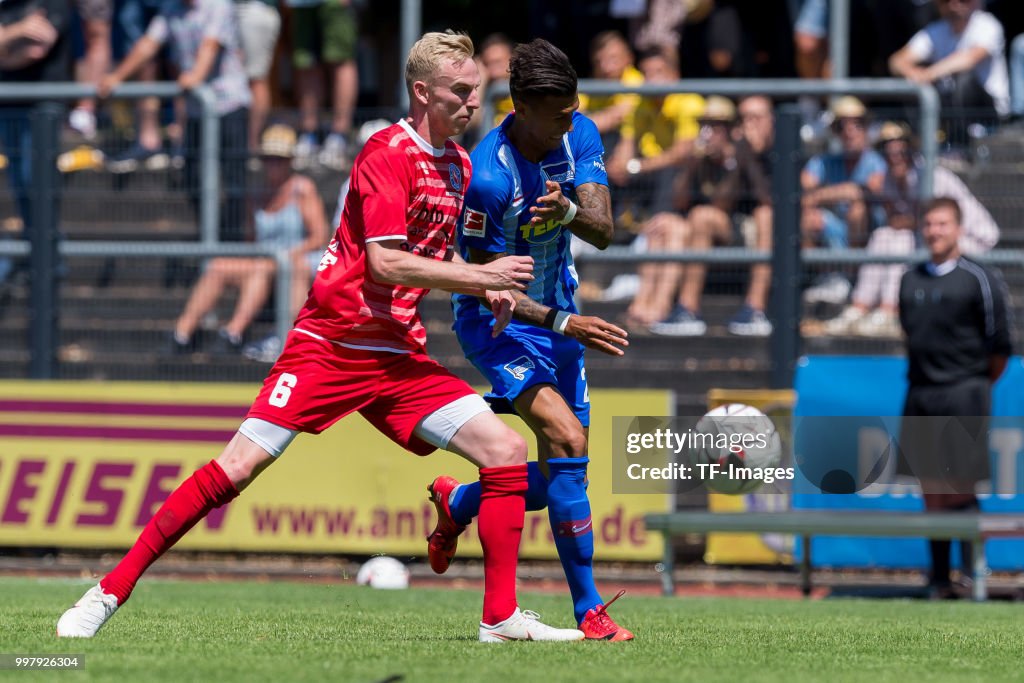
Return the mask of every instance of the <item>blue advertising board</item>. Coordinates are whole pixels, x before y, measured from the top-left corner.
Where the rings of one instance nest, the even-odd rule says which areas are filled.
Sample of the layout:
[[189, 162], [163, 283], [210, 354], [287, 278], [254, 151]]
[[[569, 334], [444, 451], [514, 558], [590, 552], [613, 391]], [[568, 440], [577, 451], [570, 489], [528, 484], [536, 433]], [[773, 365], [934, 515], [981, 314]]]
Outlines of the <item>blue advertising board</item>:
[[[808, 356], [801, 359], [796, 374], [797, 401], [794, 410], [794, 454], [805, 462], [799, 469], [813, 479], [816, 461], [853, 464], [874, 444], [885, 443], [885, 434], [896, 434], [906, 391], [906, 360], [901, 357]], [[927, 568], [929, 555], [925, 539], [881, 539], [850, 537], [815, 537], [812, 552], [813, 565], [839, 567]], [[1024, 419], [993, 420], [989, 443], [994, 493], [979, 496], [982, 511], [1024, 513], [1024, 496], [999, 492], [1007, 490], [1024, 491]], [[920, 493], [905, 487], [874, 486], [852, 493], [822, 493], [805, 478], [794, 481], [793, 509], [922, 511], [924, 507]], [[992, 416], [1024, 416], [1024, 365], [1020, 357], [1014, 357], [994, 389]], [[1024, 540], [989, 540], [986, 549], [989, 566], [995, 570], [1024, 570]], [[809, 419], [824, 416], [844, 417], [834, 422]]]

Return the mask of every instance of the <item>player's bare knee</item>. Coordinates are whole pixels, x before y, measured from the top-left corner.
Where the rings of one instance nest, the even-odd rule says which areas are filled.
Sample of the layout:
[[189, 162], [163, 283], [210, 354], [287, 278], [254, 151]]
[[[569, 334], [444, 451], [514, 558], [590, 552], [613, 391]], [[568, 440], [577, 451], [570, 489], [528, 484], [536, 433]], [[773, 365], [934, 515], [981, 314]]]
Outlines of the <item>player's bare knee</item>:
[[527, 458], [527, 445], [524, 439], [517, 433], [509, 428], [506, 434], [487, 445], [485, 454], [487, 467], [501, 467], [525, 464]]
[[246, 486], [273, 461], [273, 457], [261, 448], [239, 434], [236, 435], [216, 459], [218, 464], [232, 483], [240, 490]]
[[577, 420], [576, 424], [554, 424], [544, 430], [551, 452], [550, 457], [584, 457], [587, 453], [587, 436]]

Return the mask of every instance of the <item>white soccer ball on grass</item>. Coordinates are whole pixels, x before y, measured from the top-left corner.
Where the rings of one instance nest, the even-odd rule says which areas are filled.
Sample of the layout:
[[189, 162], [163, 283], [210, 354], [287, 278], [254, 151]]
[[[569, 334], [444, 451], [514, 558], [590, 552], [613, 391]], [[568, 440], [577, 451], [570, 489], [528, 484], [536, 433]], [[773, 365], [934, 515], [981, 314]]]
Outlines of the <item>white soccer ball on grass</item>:
[[409, 584], [410, 573], [406, 566], [394, 558], [386, 556], [376, 556], [369, 560], [360, 567], [356, 577], [357, 584], [363, 586], [367, 585], [373, 588], [394, 590], [408, 588]]

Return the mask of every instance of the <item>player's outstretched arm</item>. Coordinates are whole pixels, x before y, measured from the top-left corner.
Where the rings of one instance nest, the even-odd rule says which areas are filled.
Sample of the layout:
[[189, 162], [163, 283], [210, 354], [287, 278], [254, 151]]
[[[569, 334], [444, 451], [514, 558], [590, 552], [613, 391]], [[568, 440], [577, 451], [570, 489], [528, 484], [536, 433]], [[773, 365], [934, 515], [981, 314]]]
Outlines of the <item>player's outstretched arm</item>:
[[[609, 355], [620, 356], [624, 354], [624, 348], [628, 346], [628, 332], [598, 317], [573, 314], [546, 306], [532, 299], [521, 291], [515, 290], [508, 292], [515, 301], [511, 316], [519, 321], [539, 327], [552, 330], [576, 339], [586, 347], [598, 350]], [[510, 257], [500, 253], [491, 253], [470, 248], [470, 262], [486, 264], [495, 263]], [[487, 304], [493, 308], [492, 301]]]
[[572, 232], [585, 241], [600, 249], [605, 249], [611, 242], [613, 231], [613, 224], [610, 194], [608, 187], [599, 183], [585, 183], [576, 188], [577, 198], [580, 204], [576, 205], [562, 193], [559, 184], [550, 180], [545, 182], [547, 194], [537, 199], [537, 205], [530, 208], [532, 225], [540, 225], [552, 220], [558, 220]]
[[483, 265], [466, 264], [432, 259], [400, 250], [400, 240], [388, 240], [367, 243], [367, 267], [372, 278], [379, 283], [422, 288], [436, 288], [450, 290], [524, 290], [533, 278], [533, 258], [528, 256], [508, 256]]

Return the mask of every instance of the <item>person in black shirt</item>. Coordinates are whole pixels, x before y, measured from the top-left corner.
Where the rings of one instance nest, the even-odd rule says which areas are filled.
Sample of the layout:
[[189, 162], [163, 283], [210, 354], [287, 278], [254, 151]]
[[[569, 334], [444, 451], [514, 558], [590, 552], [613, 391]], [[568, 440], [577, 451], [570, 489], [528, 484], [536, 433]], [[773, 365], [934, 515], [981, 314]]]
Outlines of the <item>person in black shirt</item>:
[[[932, 258], [905, 273], [900, 284], [899, 319], [906, 337], [909, 387], [905, 401], [901, 440], [903, 462], [921, 482], [926, 510], [978, 510], [974, 489], [976, 482], [988, 479], [987, 417], [990, 412], [992, 383], [1001, 375], [1012, 352], [1009, 298], [1001, 276], [960, 255], [961, 213], [956, 201], [945, 196], [931, 200], [925, 208], [921, 234]], [[951, 596], [949, 541], [932, 541], [931, 550], [930, 596], [940, 598]], [[970, 548], [961, 541], [965, 575], [970, 569]]]
[[[686, 219], [675, 224], [676, 229], [661, 235], [648, 234], [651, 250], [702, 250], [717, 246], [736, 245], [767, 250], [771, 249], [771, 172], [767, 160], [773, 125], [771, 101], [763, 97], [749, 97], [740, 104], [744, 119], [740, 136], [733, 136], [737, 108], [727, 98], [712, 96], [707, 99], [705, 111], [700, 119], [701, 130], [695, 154], [683, 164], [675, 184], [676, 210]], [[655, 301], [666, 302], [679, 290], [675, 306], [668, 317], [650, 326], [651, 333], [669, 336], [699, 336], [706, 332], [707, 326], [699, 313], [707, 266], [699, 262], [684, 265], [659, 263], [661, 276], [654, 285], [648, 284], [652, 278], [641, 278], [641, 293], [649, 288]], [[773, 327], [765, 314], [771, 267], [756, 264], [751, 270], [751, 279], [743, 306], [726, 325], [730, 333], [745, 336], [768, 336]]]
[[[64, 0], [1, 0], [0, 5], [0, 84], [12, 82], [49, 82], [70, 80], [71, 68], [71, 53], [68, 29], [70, 18], [70, 4]], [[30, 108], [33, 103], [4, 101], [0, 105], [0, 146], [7, 156], [9, 182], [19, 210], [25, 232], [31, 230], [31, 209], [28, 193], [31, 181], [32, 151]], [[12, 259], [0, 256], [0, 285], [4, 284], [12, 270]]]

